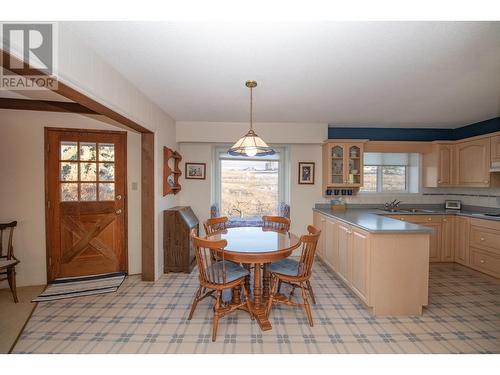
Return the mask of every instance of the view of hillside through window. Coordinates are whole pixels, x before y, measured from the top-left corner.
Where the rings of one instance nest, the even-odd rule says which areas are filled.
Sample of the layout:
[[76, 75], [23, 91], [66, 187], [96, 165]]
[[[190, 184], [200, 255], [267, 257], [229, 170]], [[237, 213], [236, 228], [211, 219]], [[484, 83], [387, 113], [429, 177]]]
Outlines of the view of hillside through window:
[[278, 200], [279, 176], [279, 161], [251, 160], [221, 160], [221, 215], [227, 216], [231, 218], [252, 219], [260, 218], [263, 215], [276, 215]]

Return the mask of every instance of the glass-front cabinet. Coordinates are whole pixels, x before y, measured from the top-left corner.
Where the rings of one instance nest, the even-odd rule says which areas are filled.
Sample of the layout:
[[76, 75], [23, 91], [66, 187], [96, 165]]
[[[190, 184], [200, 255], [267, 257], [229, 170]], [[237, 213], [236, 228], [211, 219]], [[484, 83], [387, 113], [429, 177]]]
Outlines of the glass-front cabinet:
[[346, 142], [325, 142], [323, 146], [323, 160], [324, 164], [323, 181], [325, 188], [336, 187], [361, 187], [363, 184], [363, 142], [356, 143]]

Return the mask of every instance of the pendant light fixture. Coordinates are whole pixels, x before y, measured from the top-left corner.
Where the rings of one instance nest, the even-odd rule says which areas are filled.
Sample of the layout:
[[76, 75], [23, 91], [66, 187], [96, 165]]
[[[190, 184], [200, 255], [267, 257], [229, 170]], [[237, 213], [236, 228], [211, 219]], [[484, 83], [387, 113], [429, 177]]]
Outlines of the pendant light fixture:
[[235, 156], [257, 157], [275, 154], [275, 151], [264, 142], [253, 130], [253, 88], [257, 87], [257, 82], [253, 80], [248, 80], [245, 84], [250, 90], [250, 128], [246, 135], [241, 138], [228, 150], [228, 154]]

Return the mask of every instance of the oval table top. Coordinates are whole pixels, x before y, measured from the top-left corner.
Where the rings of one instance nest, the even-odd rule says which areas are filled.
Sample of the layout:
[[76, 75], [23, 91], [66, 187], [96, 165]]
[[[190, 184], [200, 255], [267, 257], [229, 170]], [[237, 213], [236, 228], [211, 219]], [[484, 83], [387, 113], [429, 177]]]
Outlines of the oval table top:
[[205, 238], [212, 240], [221, 240], [223, 239], [227, 241], [227, 245], [224, 251], [226, 259], [244, 263], [267, 263], [288, 257], [300, 244], [299, 238], [291, 233], [265, 229], [261, 227], [237, 227], [235, 228], [230, 228], [211, 234]]

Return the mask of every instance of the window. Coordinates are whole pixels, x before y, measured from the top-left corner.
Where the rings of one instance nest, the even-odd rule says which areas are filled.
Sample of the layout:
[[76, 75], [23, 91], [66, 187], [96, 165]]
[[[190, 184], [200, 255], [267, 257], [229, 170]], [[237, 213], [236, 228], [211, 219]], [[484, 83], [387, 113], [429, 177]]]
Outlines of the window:
[[227, 155], [227, 149], [217, 148], [215, 188], [216, 194], [215, 201], [219, 204], [220, 214], [236, 220], [252, 220], [259, 219], [264, 215], [276, 215], [278, 203], [283, 199], [283, 180], [284, 176], [282, 153], [278, 152], [274, 155], [261, 158], [244, 158]]
[[388, 153], [364, 153], [364, 185], [361, 189], [361, 192], [411, 193], [418, 192], [418, 166], [419, 154]]
[[115, 177], [114, 156], [114, 144], [95, 143], [83, 142], [71, 142], [63, 141], [60, 145], [60, 160], [59, 164], [60, 172], [60, 200], [64, 202], [75, 201], [110, 201], [114, 200], [114, 193], [115, 189], [114, 184]]

